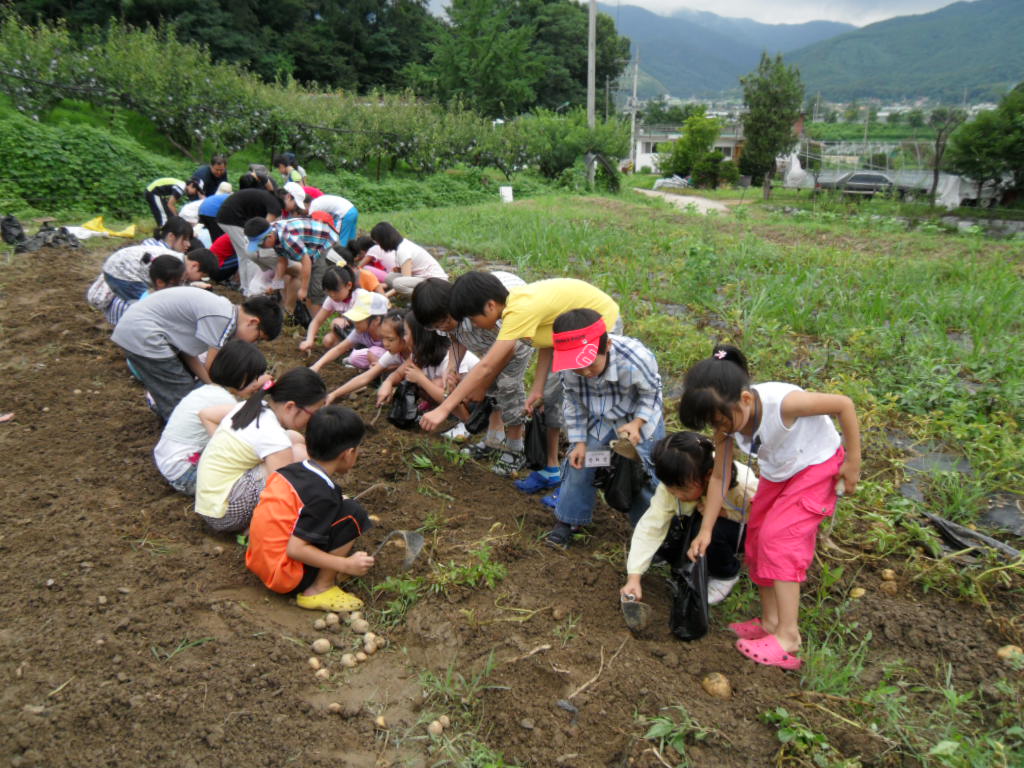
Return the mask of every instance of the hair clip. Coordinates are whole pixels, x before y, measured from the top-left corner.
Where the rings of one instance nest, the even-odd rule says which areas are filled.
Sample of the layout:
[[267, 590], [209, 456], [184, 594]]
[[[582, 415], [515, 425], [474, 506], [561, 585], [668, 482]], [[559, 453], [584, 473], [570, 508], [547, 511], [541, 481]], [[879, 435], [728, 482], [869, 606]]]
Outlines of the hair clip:
[[268, 379], [261, 387], [262, 391], [267, 391], [273, 387], [275, 383], [273, 379]]
[[728, 353], [724, 350], [718, 350], [713, 353], [713, 357], [714, 357], [720, 360], [724, 360]]

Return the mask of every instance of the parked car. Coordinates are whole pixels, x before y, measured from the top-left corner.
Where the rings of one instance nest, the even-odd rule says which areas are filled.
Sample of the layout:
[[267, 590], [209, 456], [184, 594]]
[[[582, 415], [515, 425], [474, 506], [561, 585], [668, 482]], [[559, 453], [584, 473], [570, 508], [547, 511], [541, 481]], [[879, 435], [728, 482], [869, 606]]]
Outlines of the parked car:
[[815, 187], [815, 191], [835, 191], [845, 195], [857, 195], [864, 196], [869, 198], [878, 193], [890, 193], [896, 187], [892, 178], [884, 173], [872, 171], [849, 171], [831, 181], [819, 181]]

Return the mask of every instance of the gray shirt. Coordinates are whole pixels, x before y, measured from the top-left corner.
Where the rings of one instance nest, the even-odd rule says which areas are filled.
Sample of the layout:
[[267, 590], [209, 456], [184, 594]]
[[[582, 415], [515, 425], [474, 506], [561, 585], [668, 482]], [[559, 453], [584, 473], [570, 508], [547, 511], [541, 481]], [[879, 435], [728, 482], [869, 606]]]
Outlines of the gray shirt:
[[234, 335], [237, 325], [237, 308], [226, 298], [199, 288], [181, 286], [161, 290], [134, 304], [125, 312], [113, 333], [112, 340], [128, 352], [145, 358], [158, 359], [172, 358], [179, 352], [196, 357], [211, 347], [219, 348]]

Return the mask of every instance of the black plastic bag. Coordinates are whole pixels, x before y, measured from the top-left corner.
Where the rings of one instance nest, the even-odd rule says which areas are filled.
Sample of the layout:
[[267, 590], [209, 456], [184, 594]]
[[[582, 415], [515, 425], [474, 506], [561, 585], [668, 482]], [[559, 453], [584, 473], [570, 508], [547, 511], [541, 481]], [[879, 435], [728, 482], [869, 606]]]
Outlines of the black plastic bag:
[[482, 432], [488, 427], [490, 416], [495, 405], [495, 400], [490, 397], [485, 397], [484, 399], [474, 404], [470, 410], [470, 414], [465, 424], [466, 429], [472, 434], [476, 435]]
[[527, 423], [525, 432], [524, 445], [526, 464], [530, 469], [541, 470], [547, 468], [547, 426], [543, 411], [537, 410]]
[[624, 513], [629, 512], [634, 499], [643, 489], [648, 482], [648, 476], [642, 462], [630, 459], [613, 452], [609, 466], [599, 468], [594, 475], [593, 486], [602, 491], [606, 503], [612, 508]]
[[14, 245], [22, 243], [27, 240], [27, 236], [22, 226], [17, 218], [11, 214], [0, 218], [0, 237], [6, 243], [10, 245]]
[[302, 301], [297, 301], [295, 307], [293, 315], [296, 323], [306, 330], [308, 327], [312, 321], [312, 315], [306, 303]]
[[418, 388], [413, 382], [403, 381], [395, 389], [392, 403], [387, 416], [388, 422], [401, 429], [413, 429], [417, 427], [420, 415], [418, 407]]
[[672, 575], [668, 581], [673, 597], [670, 619], [670, 629], [679, 639], [687, 641], [697, 640], [707, 634], [709, 626], [709, 608], [707, 590], [707, 563], [705, 555], [698, 557], [696, 561], [690, 561], [686, 553], [702, 522], [702, 517], [694, 512], [687, 522], [680, 521], [678, 531], [685, 531], [685, 535], [674, 542], [676, 559], [669, 561], [672, 565]]

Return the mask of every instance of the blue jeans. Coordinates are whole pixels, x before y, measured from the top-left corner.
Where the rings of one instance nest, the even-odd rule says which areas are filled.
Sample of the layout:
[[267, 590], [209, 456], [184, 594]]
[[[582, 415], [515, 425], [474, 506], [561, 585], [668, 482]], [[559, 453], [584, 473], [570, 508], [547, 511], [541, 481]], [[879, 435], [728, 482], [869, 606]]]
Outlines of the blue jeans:
[[[572, 526], [588, 525], [592, 520], [592, 516], [597, 490], [593, 485], [596, 468], [574, 469], [566, 459], [562, 469], [562, 479], [555, 514], [557, 520]], [[650, 478], [642, 492], [635, 497], [628, 513], [631, 524], [635, 525], [646, 510], [657, 487], [657, 481], [653, 476], [650, 454], [656, 441], [665, 436], [664, 421], [657, 428], [651, 438], [640, 443], [637, 447]], [[618, 436], [612, 428], [599, 435], [587, 434], [587, 450], [607, 450], [610, 442]]]
[[345, 247], [349, 241], [357, 236], [358, 210], [353, 206], [341, 219], [337, 228], [339, 232], [339, 247]]
[[137, 302], [148, 289], [148, 285], [144, 282], [126, 280], [114, 277], [104, 272], [104, 278], [108, 286], [116, 296], [128, 302]]

